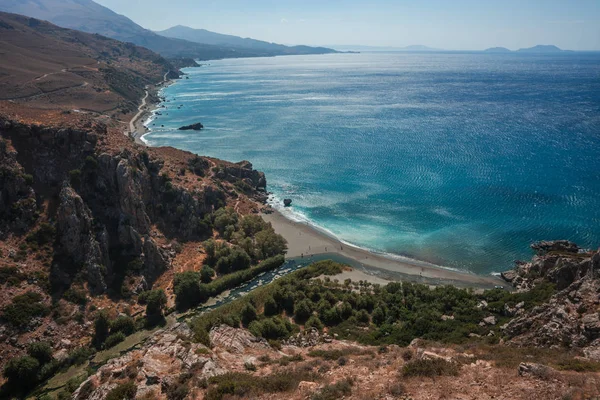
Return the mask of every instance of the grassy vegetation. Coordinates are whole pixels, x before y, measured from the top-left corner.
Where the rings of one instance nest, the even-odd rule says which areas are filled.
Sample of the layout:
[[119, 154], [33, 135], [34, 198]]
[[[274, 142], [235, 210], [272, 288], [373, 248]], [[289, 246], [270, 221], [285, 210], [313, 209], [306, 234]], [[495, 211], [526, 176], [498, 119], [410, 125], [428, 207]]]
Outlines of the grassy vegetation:
[[452, 362], [439, 358], [434, 359], [423, 359], [411, 361], [405, 364], [402, 369], [402, 375], [405, 377], [424, 377], [447, 376], [458, 376], [460, 367], [456, 362]]
[[[261, 309], [265, 302], [270, 298], [275, 298], [279, 299], [281, 285], [292, 284], [297, 281], [306, 282], [313, 278], [323, 275], [334, 275], [342, 272], [342, 265], [329, 261], [323, 261], [297, 271], [282, 278], [269, 285], [257, 289], [245, 296], [241, 298], [195, 318], [191, 323], [197, 341], [206, 345], [210, 346], [208, 339], [208, 333], [213, 326], [217, 326], [221, 324], [226, 324], [232, 326], [240, 326], [243, 311], [250, 305], [256, 309]], [[263, 315], [257, 315], [258, 321], [263, 321], [269, 318]], [[291, 298], [286, 300], [289, 308]], [[286, 304], [284, 301], [278, 304]]]
[[24, 328], [35, 318], [44, 316], [48, 314], [49, 310], [42, 302], [42, 296], [38, 293], [32, 292], [28, 292], [24, 294], [14, 297], [9, 305], [5, 307], [2, 313], [2, 318], [12, 325], [18, 328]]
[[[465, 343], [474, 341], [472, 333], [484, 336], [481, 341], [494, 343], [499, 339], [499, 335], [487, 337], [487, 333], [496, 327], [479, 326], [484, 317], [494, 315], [498, 326], [508, 321], [508, 317], [504, 315], [504, 304], [512, 306], [523, 301], [526, 310], [544, 302], [555, 292], [554, 286], [542, 283], [528, 293], [511, 293], [497, 289], [478, 294], [470, 290], [447, 286], [432, 288], [424, 285], [408, 283], [391, 283], [383, 287], [365, 282], [354, 283], [347, 281], [343, 283], [335, 282], [326, 277], [324, 281], [311, 279], [328, 273], [334, 274], [342, 270], [342, 266], [331, 261], [323, 261], [289, 275], [234, 302], [196, 319], [193, 324], [198, 339], [207, 345], [207, 333], [214, 324], [223, 323], [238, 327], [242, 321], [255, 335], [274, 340], [286, 339], [303, 325], [320, 329], [327, 325], [330, 334], [337, 334], [339, 338], [357, 341], [363, 344], [374, 345], [396, 344], [406, 347], [415, 337], [446, 343]], [[484, 299], [489, 304], [487, 309], [479, 306]], [[441, 318], [445, 315], [454, 318]]]
[[315, 394], [311, 397], [311, 400], [337, 400], [350, 395], [352, 392], [352, 387], [354, 383], [352, 379], [346, 377], [346, 379], [339, 381], [334, 384], [327, 385], [319, 392]]
[[233, 396], [244, 398], [254, 398], [262, 394], [269, 393], [277, 393], [292, 392], [297, 389], [298, 385], [301, 381], [314, 381], [318, 377], [314, 373], [304, 370], [290, 370], [283, 372], [276, 372], [270, 375], [261, 377], [246, 373], [229, 373], [224, 375], [211, 378], [208, 382], [209, 386], [206, 396], [206, 400], [219, 400]]

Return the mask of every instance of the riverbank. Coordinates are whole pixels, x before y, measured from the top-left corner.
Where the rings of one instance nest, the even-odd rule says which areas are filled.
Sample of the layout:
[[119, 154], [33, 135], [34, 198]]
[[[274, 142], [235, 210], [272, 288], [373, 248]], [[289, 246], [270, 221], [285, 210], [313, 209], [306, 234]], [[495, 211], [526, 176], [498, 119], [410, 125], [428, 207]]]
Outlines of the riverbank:
[[444, 268], [428, 263], [406, 258], [397, 258], [371, 252], [367, 250], [345, 244], [305, 223], [292, 221], [279, 212], [275, 211], [271, 214], [262, 214], [263, 218], [272, 225], [276, 232], [282, 235], [288, 242], [287, 258], [315, 258], [322, 259], [325, 255], [334, 258], [341, 262], [347, 261], [350, 266], [376, 278], [378, 284], [382, 278], [387, 281], [406, 280], [434, 285], [452, 284], [459, 287], [488, 288], [507, 285], [504, 281], [497, 277], [478, 275]]

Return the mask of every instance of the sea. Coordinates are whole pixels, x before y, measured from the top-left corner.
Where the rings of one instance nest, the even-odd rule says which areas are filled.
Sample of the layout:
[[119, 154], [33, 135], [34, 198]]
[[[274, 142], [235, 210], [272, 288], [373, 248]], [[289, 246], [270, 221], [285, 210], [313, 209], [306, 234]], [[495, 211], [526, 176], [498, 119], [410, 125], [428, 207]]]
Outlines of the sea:
[[[151, 132], [143, 137], [150, 146], [170, 146], [230, 161], [249, 160], [255, 168], [266, 172], [272, 204], [291, 219], [305, 221], [347, 243], [379, 253], [407, 257], [473, 273], [488, 274], [512, 268], [514, 261], [531, 258], [530, 243], [541, 240], [570, 239], [584, 248], [600, 247], [600, 53], [574, 53], [547, 54], [425, 53], [370, 53], [217, 60], [184, 70], [187, 76], [161, 91], [166, 100], [147, 122]], [[179, 131], [178, 127], [200, 121], [206, 128], [201, 131]], [[290, 209], [282, 207], [285, 197], [294, 200]]]

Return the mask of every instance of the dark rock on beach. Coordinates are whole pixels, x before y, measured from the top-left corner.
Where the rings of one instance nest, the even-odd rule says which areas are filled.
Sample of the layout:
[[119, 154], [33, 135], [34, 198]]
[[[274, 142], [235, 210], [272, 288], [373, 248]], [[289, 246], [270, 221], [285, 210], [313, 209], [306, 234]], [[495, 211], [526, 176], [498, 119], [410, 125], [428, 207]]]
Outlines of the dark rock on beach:
[[290, 199], [284, 199], [284, 206], [286, 207], [290, 207], [292, 203], [292, 200]]

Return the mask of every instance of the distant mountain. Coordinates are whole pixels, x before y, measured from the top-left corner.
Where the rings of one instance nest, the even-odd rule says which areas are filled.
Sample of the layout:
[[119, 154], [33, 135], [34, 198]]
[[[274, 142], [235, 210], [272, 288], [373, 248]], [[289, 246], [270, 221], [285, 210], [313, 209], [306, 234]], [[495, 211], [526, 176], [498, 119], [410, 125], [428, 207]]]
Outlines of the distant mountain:
[[508, 53], [512, 51], [504, 47], [492, 47], [494, 48], [489, 48], [483, 51], [493, 53]]
[[526, 52], [529, 53], [552, 53], [561, 52], [565, 51], [553, 45], [536, 45], [536, 46], [529, 48], [522, 48], [516, 51], [524, 53]]
[[328, 45], [328, 47], [341, 51], [354, 51], [377, 52], [387, 52], [398, 51], [417, 52], [440, 51], [445, 51], [442, 49], [433, 48], [421, 45], [413, 45], [404, 47], [382, 46], [375, 46], [353, 45]]
[[218, 46], [226, 46], [256, 52], [262, 52], [267, 55], [316, 54], [324, 54], [337, 52], [328, 48], [320, 47], [298, 46], [287, 46], [279, 44], [247, 38], [242, 38], [237, 36], [221, 34], [202, 29], [196, 29], [179, 25], [163, 31], [155, 32], [158, 34], [170, 38], [180, 39], [192, 42]]
[[219, 46], [188, 41], [159, 35], [138, 25], [128, 18], [90, 0], [0, 0], [0, 11], [20, 14], [49, 21], [62, 27], [90, 33], [97, 33], [120, 41], [129, 42], [145, 47], [169, 58], [188, 57], [204, 60], [226, 58], [264, 56], [265, 51], [257, 51], [250, 48], [238, 48], [234, 46]]
[[150, 50], [128, 43], [124, 43], [98, 35], [62, 28], [47, 22], [20, 15], [0, 12], [0, 53], [2, 57], [0, 64], [0, 100], [26, 101], [30, 105], [38, 103], [72, 107], [74, 105], [98, 112], [117, 109], [128, 112], [134, 109], [139, 100], [144, 94], [144, 86], [162, 81], [164, 76], [171, 77], [177, 76], [176, 70], [167, 60]]

